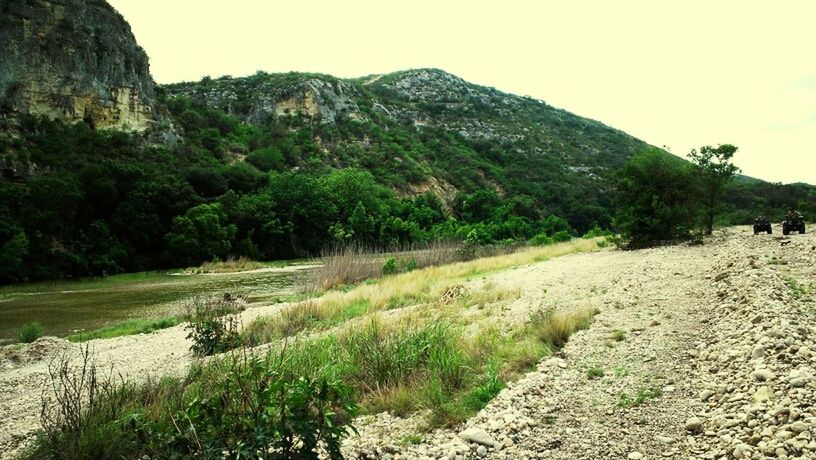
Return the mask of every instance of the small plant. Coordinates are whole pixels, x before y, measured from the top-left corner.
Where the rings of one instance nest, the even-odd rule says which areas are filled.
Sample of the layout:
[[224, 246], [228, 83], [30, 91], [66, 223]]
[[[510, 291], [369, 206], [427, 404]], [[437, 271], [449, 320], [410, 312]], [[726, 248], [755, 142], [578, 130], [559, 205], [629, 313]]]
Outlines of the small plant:
[[208, 356], [236, 348], [242, 344], [242, 338], [239, 332], [239, 321], [234, 315], [243, 309], [243, 301], [225, 292], [224, 296], [211, 298], [194, 298], [185, 305], [186, 317], [189, 322], [186, 327], [189, 332], [187, 338], [192, 340], [191, 351], [200, 356]]
[[383, 275], [390, 275], [398, 273], [396, 258], [392, 257], [388, 259], [383, 265], [382, 270]]
[[412, 435], [408, 435], [404, 436], [401, 440], [402, 445], [415, 445], [419, 444], [423, 442], [424, 438], [422, 435], [416, 434], [410, 434]]
[[614, 369], [614, 373], [615, 377], [620, 378], [625, 377], [629, 375], [630, 371], [627, 367], [623, 366], [619, 366]]
[[620, 342], [624, 341], [626, 338], [626, 334], [624, 331], [616, 329], [611, 332], [610, 337], [613, 341]]
[[649, 400], [662, 396], [662, 391], [658, 388], [640, 388], [634, 397], [632, 397], [625, 392], [621, 393], [618, 405], [623, 408], [635, 407], [643, 404]]
[[603, 377], [605, 374], [604, 370], [600, 368], [596, 367], [593, 367], [587, 370], [587, 378], [591, 380]]
[[42, 325], [37, 322], [31, 322], [24, 325], [21, 329], [18, 334], [18, 338], [20, 342], [25, 343], [31, 343], [35, 341], [39, 338], [43, 336], [44, 331]]

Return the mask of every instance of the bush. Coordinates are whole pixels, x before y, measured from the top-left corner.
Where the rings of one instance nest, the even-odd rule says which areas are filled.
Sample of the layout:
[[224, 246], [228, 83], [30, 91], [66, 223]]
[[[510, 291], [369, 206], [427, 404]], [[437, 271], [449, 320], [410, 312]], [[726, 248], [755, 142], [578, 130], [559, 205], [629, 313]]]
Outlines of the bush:
[[617, 173], [617, 200], [618, 208], [614, 220], [614, 224], [626, 246], [633, 248], [649, 246], [661, 241], [686, 240], [690, 238], [699, 210], [699, 204], [696, 198], [698, 192], [691, 166], [679, 159], [656, 149], [652, 149], [637, 155], [629, 160]]
[[544, 246], [554, 244], [555, 241], [550, 237], [545, 234], [547, 233], [540, 233], [534, 237], [530, 240], [530, 244], [536, 246]]
[[186, 327], [189, 332], [187, 338], [192, 340], [191, 351], [200, 356], [209, 356], [236, 348], [241, 345], [242, 340], [239, 330], [239, 323], [234, 314], [240, 312], [243, 308], [243, 301], [225, 292], [224, 296], [213, 298], [195, 298], [185, 305], [186, 312], [185, 317], [189, 322]]
[[31, 322], [24, 325], [21, 329], [18, 334], [18, 338], [20, 342], [25, 343], [31, 343], [35, 341], [39, 338], [43, 336], [44, 331], [42, 325], [37, 322]]
[[382, 269], [382, 275], [389, 275], [397, 273], [397, 263], [396, 258], [392, 257], [387, 259], [385, 263], [383, 264]]
[[137, 386], [99, 373], [86, 346], [80, 364], [74, 367], [64, 357], [49, 367], [51, 383], [43, 397], [42, 420], [43, 430], [23, 459], [59, 458], [253, 458], [272, 459], [317, 458], [321, 453], [331, 459], [341, 459], [340, 443], [353, 427], [349, 424], [358, 411], [351, 390], [339, 380], [331, 367], [309, 368], [298, 366], [285, 352], [271, 352], [264, 356], [234, 354], [192, 369], [185, 379], [170, 378]]
[[557, 232], [552, 235], [552, 238], [554, 242], [566, 242], [571, 240], [572, 239], [572, 235], [567, 231], [566, 230], [562, 230], [562, 231]]

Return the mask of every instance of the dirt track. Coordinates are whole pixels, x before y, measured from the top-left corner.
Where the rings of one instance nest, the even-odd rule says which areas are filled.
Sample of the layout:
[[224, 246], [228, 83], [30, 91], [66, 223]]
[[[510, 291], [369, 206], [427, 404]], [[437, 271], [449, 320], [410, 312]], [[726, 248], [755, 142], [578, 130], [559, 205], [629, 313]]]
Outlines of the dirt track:
[[[745, 229], [726, 229], [701, 246], [661, 248], [629, 252], [614, 251], [568, 256], [491, 275], [488, 281], [502, 288], [521, 288], [521, 296], [502, 314], [511, 320], [523, 321], [531, 311], [545, 305], [568, 309], [592, 306], [602, 310], [589, 330], [575, 334], [560, 355], [542, 362], [534, 372], [504, 391], [464, 427], [427, 434], [420, 444], [404, 444], [403, 438], [417, 433], [417, 420], [393, 418], [385, 414], [359, 420], [360, 438], [351, 438], [344, 449], [349, 457], [392, 458], [546, 458], [559, 459], [678, 458], [816, 458], [816, 444], [813, 440], [816, 354], [816, 316], [810, 284], [816, 280], [816, 238], [810, 234], [786, 238], [750, 235]], [[77, 354], [76, 347], [50, 338], [0, 358], [0, 457], [7, 458], [36, 429], [40, 394], [49, 358], [61, 350]], [[177, 327], [147, 335], [92, 341], [99, 362], [113, 364], [120, 373], [142, 377], [148, 374], [182, 372], [192, 360], [183, 328]], [[464, 428], [483, 430], [491, 444], [465, 441], [458, 434]], [[244, 321], [280, 307], [265, 307], [246, 310]], [[601, 369], [604, 376], [589, 379], [588, 369]], [[613, 340], [614, 330], [623, 331], [623, 340]]]

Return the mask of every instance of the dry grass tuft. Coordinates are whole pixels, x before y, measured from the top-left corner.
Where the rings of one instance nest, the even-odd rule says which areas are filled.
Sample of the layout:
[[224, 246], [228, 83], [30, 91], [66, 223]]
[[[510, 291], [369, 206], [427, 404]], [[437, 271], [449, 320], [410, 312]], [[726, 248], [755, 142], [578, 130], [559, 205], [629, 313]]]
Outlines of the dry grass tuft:
[[225, 261], [212, 261], [202, 263], [199, 267], [189, 268], [184, 271], [185, 274], [227, 273], [241, 272], [244, 271], [256, 270], [264, 267], [265, 266], [261, 263], [242, 256], [236, 259], [234, 258], [229, 258]]

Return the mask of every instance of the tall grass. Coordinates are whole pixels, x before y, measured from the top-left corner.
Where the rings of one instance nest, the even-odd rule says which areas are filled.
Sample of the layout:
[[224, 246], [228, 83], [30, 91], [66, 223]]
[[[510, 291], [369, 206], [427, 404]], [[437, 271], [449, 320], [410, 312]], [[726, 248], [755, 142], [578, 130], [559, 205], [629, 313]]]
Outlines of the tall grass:
[[[509, 254], [497, 255], [443, 265], [434, 265], [408, 272], [382, 278], [374, 283], [361, 284], [349, 290], [332, 290], [320, 297], [303, 303], [285, 307], [280, 314], [258, 319], [247, 327], [247, 333], [252, 336], [251, 343], [259, 344], [290, 336], [307, 329], [329, 327], [370, 312], [387, 310], [434, 301], [441, 298], [454, 285], [470, 278], [513, 267], [541, 261], [567, 254], [599, 250], [595, 239], [578, 239], [568, 242], [521, 250]], [[476, 299], [481, 305], [490, 300], [490, 294], [484, 294], [482, 299]]]
[[437, 266], [486, 256], [506, 253], [515, 250], [513, 246], [476, 246], [447, 241], [436, 241], [428, 243], [386, 248], [379, 248], [357, 243], [347, 243], [331, 246], [321, 252], [321, 266], [299, 280], [298, 287], [299, 291], [321, 291], [357, 283], [361, 281], [432, 266]]
[[183, 272], [187, 274], [225, 273], [230, 273], [260, 269], [264, 267], [264, 264], [242, 256], [237, 258], [231, 257], [224, 261], [217, 260], [204, 262], [198, 267], [188, 268]]
[[26, 458], [247, 458], [312, 458], [310, 453], [325, 448], [330, 458], [339, 458], [339, 443], [358, 408], [365, 413], [387, 411], [404, 416], [420, 409], [428, 409], [427, 428], [456, 425], [479, 411], [511, 381], [566, 341], [572, 333], [588, 326], [595, 310], [580, 310], [572, 313], [548, 311], [534, 316], [529, 322], [505, 333], [490, 325], [474, 336], [466, 336], [446, 317], [384, 321], [376, 318], [340, 333], [276, 344], [263, 356], [253, 356], [247, 349], [232, 352], [193, 367], [185, 378], [173, 378], [137, 385], [101, 375], [85, 350], [84, 361], [72, 372], [65, 360], [52, 368], [52, 390], [43, 401], [43, 431]]

